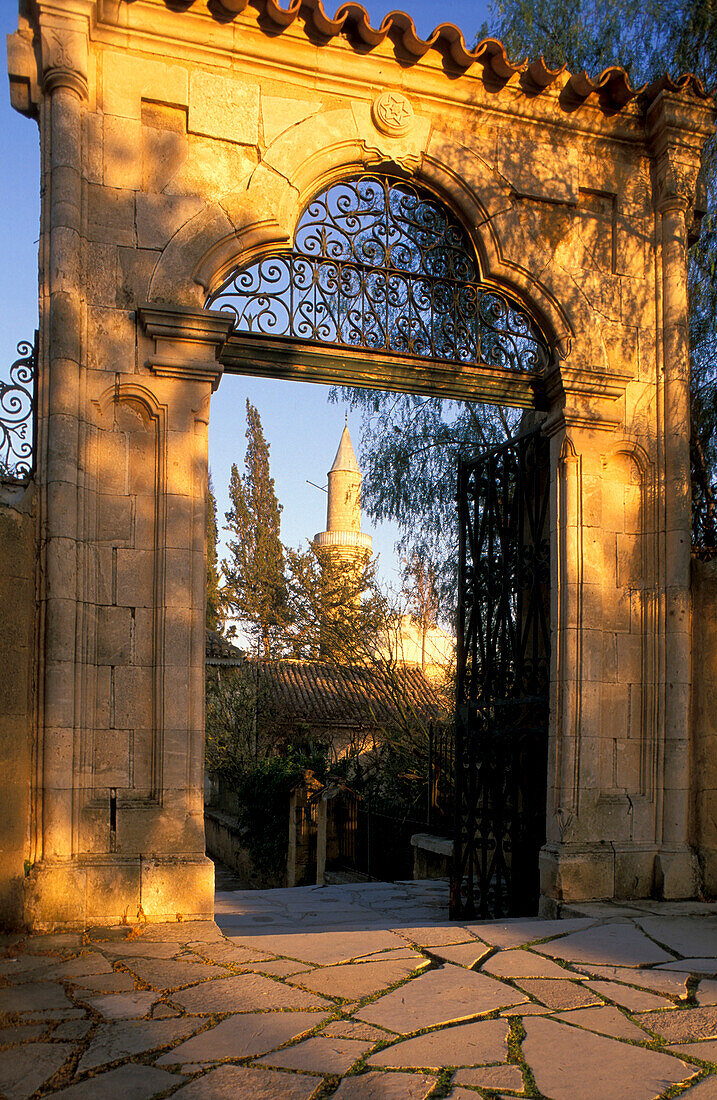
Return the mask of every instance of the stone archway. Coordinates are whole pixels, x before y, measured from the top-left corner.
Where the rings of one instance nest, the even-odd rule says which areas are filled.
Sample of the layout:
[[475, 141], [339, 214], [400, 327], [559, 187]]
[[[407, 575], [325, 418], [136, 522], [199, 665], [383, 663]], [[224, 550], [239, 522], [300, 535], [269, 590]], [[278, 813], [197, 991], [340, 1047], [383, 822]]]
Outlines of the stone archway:
[[[38, 409], [39, 577], [32, 809], [24, 917], [32, 924], [107, 922], [140, 911], [153, 920], [212, 915], [212, 867], [204, 856], [202, 820], [204, 493], [209, 402], [229, 361], [229, 319], [201, 306], [230, 270], [292, 242], [297, 217], [310, 196], [337, 178], [389, 165], [446, 199], [471, 234], [484, 277], [517, 293], [549, 333], [557, 353], [541, 381], [551, 438], [554, 616], [548, 823], [542, 886], [546, 904], [592, 897], [689, 896], [695, 889], [689, 834], [689, 507], [685, 247], [702, 144], [710, 132], [713, 110], [694, 78], [662, 82], [638, 99], [619, 69], [596, 81], [509, 62], [496, 42], [469, 51], [454, 27], [421, 44], [408, 17], [389, 19], [379, 32], [360, 14], [329, 20], [320, 3], [306, 6], [306, 27], [270, 0], [262, 17], [236, 3], [171, 11], [159, 0], [84, 5], [64, 1], [35, 7], [8, 45], [13, 104], [41, 121], [44, 177]], [[417, 381], [477, 399], [496, 392], [489, 371], [439, 376]], [[319, 378], [329, 368], [319, 352], [273, 364], [281, 375]], [[616, 498], [623, 501], [621, 517], [608, 514]], [[330, 377], [347, 378], [335, 362]]]

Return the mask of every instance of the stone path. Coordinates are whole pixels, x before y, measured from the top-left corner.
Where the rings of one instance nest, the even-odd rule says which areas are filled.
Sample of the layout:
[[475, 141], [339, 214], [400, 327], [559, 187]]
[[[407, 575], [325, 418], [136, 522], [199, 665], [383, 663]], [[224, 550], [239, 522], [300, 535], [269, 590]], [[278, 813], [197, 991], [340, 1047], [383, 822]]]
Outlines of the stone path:
[[523, 920], [455, 925], [446, 920], [444, 882], [349, 885], [268, 891], [225, 890], [217, 894], [217, 922], [90, 929], [85, 934], [0, 937], [0, 1098], [14, 1100], [50, 1095], [71, 1100], [134, 1100], [170, 1096], [183, 1100], [469, 1100], [542, 1096], [551, 1100], [651, 1100], [684, 1095], [690, 1100], [717, 1100], [717, 906], [687, 903], [584, 906], [560, 921]]

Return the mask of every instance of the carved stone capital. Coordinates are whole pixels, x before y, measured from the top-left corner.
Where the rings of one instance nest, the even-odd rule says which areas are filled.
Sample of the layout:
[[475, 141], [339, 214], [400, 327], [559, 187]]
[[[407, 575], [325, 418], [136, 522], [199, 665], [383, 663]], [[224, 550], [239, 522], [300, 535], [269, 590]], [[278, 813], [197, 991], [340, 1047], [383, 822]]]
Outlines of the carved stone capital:
[[706, 140], [714, 131], [714, 112], [710, 103], [691, 101], [667, 92], [661, 92], [646, 111], [647, 132], [653, 155], [653, 187], [657, 210], [661, 212], [676, 210], [687, 214], [694, 205], [702, 149]]
[[88, 44], [86, 32], [78, 30], [49, 26], [41, 29], [41, 58], [44, 90], [48, 95], [58, 88], [68, 88], [77, 94], [84, 101], [88, 96]]
[[186, 380], [209, 382], [214, 392], [218, 387], [224, 368], [218, 360], [218, 356], [233, 327], [233, 317], [220, 311], [197, 311], [183, 308], [148, 304], [138, 309], [138, 317], [148, 336], [154, 339], [154, 352], [145, 363], [149, 370], [160, 376], [180, 378]]

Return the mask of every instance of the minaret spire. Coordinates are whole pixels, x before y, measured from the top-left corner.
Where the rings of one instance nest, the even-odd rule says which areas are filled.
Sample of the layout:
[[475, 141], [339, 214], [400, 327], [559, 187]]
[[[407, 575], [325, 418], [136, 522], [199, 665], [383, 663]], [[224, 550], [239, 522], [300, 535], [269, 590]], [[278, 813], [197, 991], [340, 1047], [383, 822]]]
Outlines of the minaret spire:
[[361, 565], [371, 555], [372, 537], [361, 532], [361, 473], [351, 441], [346, 415], [345, 424], [333, 464], [328, 474], [327, 520], [325, 531], [316, 535], [313, 542], [314, 549], [324, 567], [328, 562]]

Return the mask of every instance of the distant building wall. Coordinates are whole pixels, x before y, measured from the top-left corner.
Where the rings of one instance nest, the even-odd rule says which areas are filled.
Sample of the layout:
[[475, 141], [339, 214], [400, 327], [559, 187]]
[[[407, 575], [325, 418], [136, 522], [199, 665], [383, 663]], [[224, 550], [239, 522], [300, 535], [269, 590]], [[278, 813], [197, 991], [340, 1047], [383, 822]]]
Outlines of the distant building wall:
[[698, 851], [704, 880], [704, 891], [711, 896], [717, 895], [717, 560], [707, 563], [695, 559], [692, 563], [692, 726], [693, 730], [692, 767], [694, 797], [693, 810], [694, 843]]
[[0, 498], [0, 546], [2, 550], [2, 568], [0, 572], [0, 774], [2, 778], [2, 796], [0, 800], [0, 928], [18, 927], [22, 921], [23, 881], [26, 861], [30, 856], [30, 795], [32, 756], [32, 731], [34, 667], [36, 533], [36, 495], [32, 484], [18, 499], [8, 503]]

